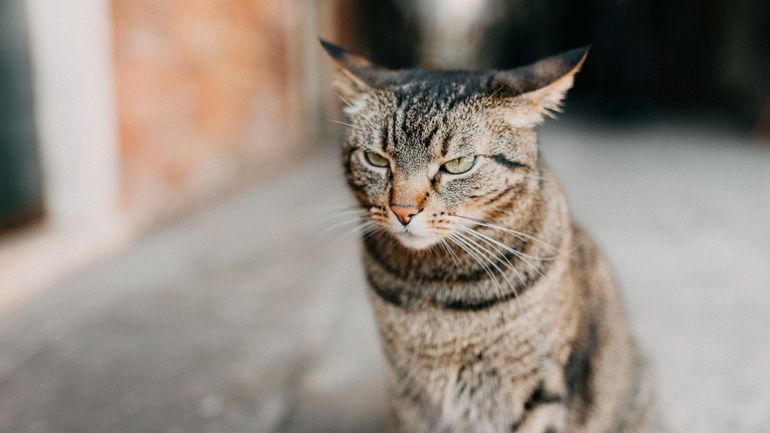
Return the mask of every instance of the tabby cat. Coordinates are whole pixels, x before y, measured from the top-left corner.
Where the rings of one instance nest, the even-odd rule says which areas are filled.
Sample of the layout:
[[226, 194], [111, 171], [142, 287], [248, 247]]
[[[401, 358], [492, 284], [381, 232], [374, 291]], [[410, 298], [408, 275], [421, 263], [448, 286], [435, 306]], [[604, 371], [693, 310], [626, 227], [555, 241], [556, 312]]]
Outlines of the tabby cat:
[[351, 121], [344, 140], [343, 159], [347, 180], [357, 200], [363, 222], [363, 263], [386, 361], [394, 430], [401, 433], [455, 432], [480, 433], [524, 432], [529, 433], [614, 433], [651, 431], [652, 389], [643, 361], [630, 335], [621, 300], [605, 260], [589, 237], [571, 221], [567, 203], [557, 180], [542, 159], [537, 144], [537, 126], [558, 108], [587, 54], [587, 49], [573, 50], [524, 67], [505, 71], [387, 70], [329, 43], [320, 41], [338, 69], [335, 85]]

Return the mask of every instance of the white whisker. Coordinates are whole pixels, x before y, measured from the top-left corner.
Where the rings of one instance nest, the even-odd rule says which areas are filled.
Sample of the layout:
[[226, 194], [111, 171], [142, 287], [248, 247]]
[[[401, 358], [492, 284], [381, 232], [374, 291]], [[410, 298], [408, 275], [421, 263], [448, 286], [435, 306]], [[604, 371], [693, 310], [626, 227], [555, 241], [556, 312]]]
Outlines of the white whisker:
[[487, 258], [491, 265], [505, 278], [511, 289], [515, 290], [515, 285], [510, 280], [505, 272], [497, 266], [498, 262], [502, 264], [504, 259], [507, 264], [509, 269], [515, 272], [523, 284], [524, 282], [518, 270], [503, 256], [501, 256], [490, 251], [467, 236], [463, 236], [467, 241], [473, 244], [476, 248], [477, 252]]
[[[494, 244], [490, 244], [498, 254], [490, 252], [478, 244], [477, 247], [482, 249], [488, 253], [495, 261], [500, 263], [505, 266], [514, 273], [521, 283], [523, 288], [526, 283], [519, 270], [514, 267], [504, 254], [501, 254], [499, 249]], [[507, 273], [503, 272], [500, 268], [495, 265], [495, 267], [505, 279], [505, 281], [514, 295], [514, 299], [515, 307], [519, 316], [527, 323], [527, 310], [523, 308], [519, 294], [515, 284], [510, 279]]]
[[505, 227], [493, 224], [476, 219], [459, 215], [454, 215], [458, 218], [467, 220], [473, 222], [478, 225], [494, 229], [499, 230], [517, 237], [522, 240], [531, 240], [538, 243], [547, 248], [555, 252], [558, 252], [558, 248], [544, 241], [533, 236], [513, 229], [508, 227]]
[[335, 92], [335, 95], [347, 106], [351, 108], [354, 108], [354, 105], [351, 103], [341, 95], [339, 93]]
[[498, 294], [498, 298], [501, 299], [505, 296], [497, 278], [489, 267], [489, 264], [491, 264], [496, 268], [498, 272], [503, 273], [494, 263], [487, 263], [489, 260], [486, 256], [479, 253], [476, 245], [460, 233], [456, 232], [450, 235], [450, 238], [454, 240], [457, 244], [477, 262], [488, 275]]
[[468, 227], [461, 227], [461, 229], [467, 231], [471, 232], [477, 236], [481, 237], [490, 242], [492, 242], [526, 262], [525, 258], [528, 258], [532, 260], [543, 261], [553, 260], [557, 256], [541, 257], [535, 256], [528, 254], [522, 252], [511, 247], [492, 237], [479, 232]]
[[321, 231], [321, 233], [330, 233], [334, 231], [349, 225], [362, 223], [362, 217], [356, 217], [354, 218], [350, 218], [330, 224]]
[[455, 265], [455, 266], [459, 266], [460, 264], [459, 258], [457, 256], [445, 239], [440, 239], [439, 243], [445, 250], [453, 261]]
[[354, 129], [362, 131], [366, 131], [362, 128], [349, 123], [333, 119], [326, 119], [331, 122], [336, 123], [347, 126]]

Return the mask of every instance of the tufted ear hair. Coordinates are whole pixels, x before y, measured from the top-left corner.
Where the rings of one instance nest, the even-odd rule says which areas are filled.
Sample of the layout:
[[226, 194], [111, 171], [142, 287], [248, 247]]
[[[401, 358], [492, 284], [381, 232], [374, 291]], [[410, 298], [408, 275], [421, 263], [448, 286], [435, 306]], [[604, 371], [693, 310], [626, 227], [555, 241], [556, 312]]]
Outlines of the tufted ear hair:
[[353, 114], [360, 109], [362, 97], [372, 89], [385, 69], [375, 65], [363, 57], [350, 53], [344, 49], [323, 39], [319, 39], [321, 45], [336, 67], [337, 72], [334, 82], [334, 87], [344, 101], [348, 105], [344, 111], [349, 114]]
[[500, 71], [493, 73], [491, 87], [496, 102], [502, 101], [506, 111], [506, 117], [513, 127], [533, 127], [543, 122], [545, 116], [555, 118], [554, 112], [561, 112], [561, 103], [567, 92], [573, 85], [575, 74], [579, 71], [587, 56], [590, 47], [584, 47], [546, 58], [530, 65], [517, 68], [512, 70]]

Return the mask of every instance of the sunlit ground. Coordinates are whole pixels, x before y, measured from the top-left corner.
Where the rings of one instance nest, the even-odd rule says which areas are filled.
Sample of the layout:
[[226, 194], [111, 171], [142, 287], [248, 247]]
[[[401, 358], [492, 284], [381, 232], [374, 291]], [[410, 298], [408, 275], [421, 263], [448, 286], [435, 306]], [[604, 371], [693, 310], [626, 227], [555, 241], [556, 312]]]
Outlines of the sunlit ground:
[[[0, 319], [0, 432], [300, 432], [333, 433], [382, 431], [386, 417], [379, 350], [365, 294], [354, 239], [320, 234], [322, 208], [349, 203], [335, 153], [308, 159], [287, 172], [229, 198], [177, 224], [148, 236], [128, 251], [80, 273]], [[577, 219], [597, 238], [614, 267], [628, 303], [632, 324], [656, 369], [663, 423], [671, 432], [770, 432], [770, 338], [770, 145], [709, 128], [657, 124], [611, 129], [585, 124], [550, 123], [542, 135], [544, 154], [563, 179]]]

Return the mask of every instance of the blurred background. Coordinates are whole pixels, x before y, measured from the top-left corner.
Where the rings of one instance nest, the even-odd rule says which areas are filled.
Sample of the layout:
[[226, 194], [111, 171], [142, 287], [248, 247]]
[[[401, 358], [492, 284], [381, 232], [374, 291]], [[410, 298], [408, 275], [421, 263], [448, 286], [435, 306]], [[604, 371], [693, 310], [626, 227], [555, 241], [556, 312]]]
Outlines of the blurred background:
[[331, 69], [316, 41], [320, 35], [389, 67], [509, 68], [576, 47], [592, 44], [592, 51], [567, 101], [565, 115], [541, 128], [543, 152], [564, 182], [576, 219], [594, 235], [616, 270], [634, 329], [655, 368], [660, 396], [661, 432], [770, 432], [770, 45], [770, 3], [765, 0], [702, 1], [430, 0], [70, 0], [2, 0], [0, 12], [0, 432], [381, 432], [388, 425], [380, 354], [360, 270], [355, 232], [329, 231], [329, 209], [350, 205], [336, 149], [344, 119], [330, 85]]

